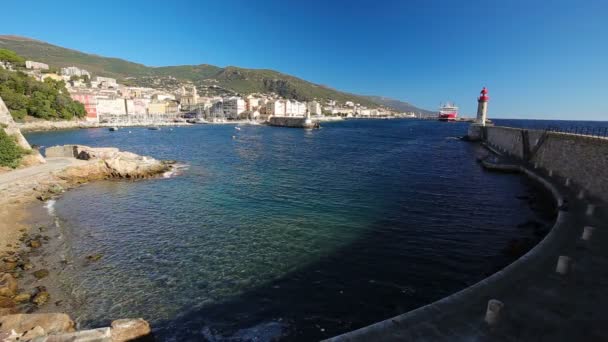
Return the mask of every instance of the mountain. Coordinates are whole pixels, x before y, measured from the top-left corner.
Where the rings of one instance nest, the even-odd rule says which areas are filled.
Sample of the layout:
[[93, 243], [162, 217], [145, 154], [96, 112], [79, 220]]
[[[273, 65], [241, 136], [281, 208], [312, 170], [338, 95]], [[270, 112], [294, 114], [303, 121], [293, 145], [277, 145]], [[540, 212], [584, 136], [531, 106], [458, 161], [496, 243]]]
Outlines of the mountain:
[[386, 97], [376, 96], [364, 96], [371, 101], [380, 105], [392, 108], [398, 111], [405, 112], [413, 112], [421, 114], [423, 116], [437, 116], [437, 112], [427, 110], [418, 108], [411, 104], [410, 103]]
[[286, 98], [293, 98], [304, 101], [313, 99], [324, 100], [331, 99], [340, 102], [351, 101], [367, 106], [374, 107], [379, 105], [389, 107], [400, 111], [407, 107], [407, 111], [422, 112], [428, 112], [408, 104], [403, 106], [403, 102], [372, 96], [363, 96], [346, 93], [272, 70], [262, 69], [249, 69], [230, 66], [224, 68], [206, 64], [157, 67], [151, 67], [117, 58], [104, 57], [57, 46], [37, 40], [20, 36], [0, 35], [0, 48], [12, 50], [25, 58], [46, 63], [55, 68], [70, 66], [76, 66], [87, 70], [94, 75], [112, 77], [126, 84], [142, 86], [159, 87], [165, 86], [170, 87], [176, 86], [183, 82], [191, 83], [199, 87], [200, 93], [206, 92], [216, 94], [237, 93], [243, 95], [259, 92], [264, 93], [274, 92]]

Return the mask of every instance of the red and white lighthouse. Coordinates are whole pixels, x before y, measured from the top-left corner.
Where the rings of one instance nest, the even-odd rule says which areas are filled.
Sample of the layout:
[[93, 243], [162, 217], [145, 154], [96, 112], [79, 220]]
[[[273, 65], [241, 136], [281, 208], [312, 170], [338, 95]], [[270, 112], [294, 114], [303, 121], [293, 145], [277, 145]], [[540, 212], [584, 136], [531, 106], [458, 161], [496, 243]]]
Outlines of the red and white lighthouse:
[[487, 87], [483, 87], [478, 98], [478, 107], [477, 114], [476, 123], [480, 125], [485, 126], [487, 115], [487, 107], [489, 99]]

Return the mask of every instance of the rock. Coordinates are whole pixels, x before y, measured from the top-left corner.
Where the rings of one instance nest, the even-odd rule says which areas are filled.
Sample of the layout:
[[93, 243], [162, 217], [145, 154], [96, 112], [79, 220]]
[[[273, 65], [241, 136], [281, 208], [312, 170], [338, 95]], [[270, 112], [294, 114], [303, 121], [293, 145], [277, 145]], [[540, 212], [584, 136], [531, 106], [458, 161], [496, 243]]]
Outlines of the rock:
[[28, 293], [21, 293], [17, 295], [12, 299], [17, 303], [28, 302], [31, 298], [31, 295]]
[[16, 304], [12, 299], [8, 297], [0, 296], [0, 308], [13, 308], [17, 305]]
[[47, 190], [49, 193], [54, 194], [56, 195], [61, 193], [64, 191], [63, 187], [62, 187], [58, 184], [52, 184]]
[[41, 326], [37, 326], [25, 332], [22, 336], [20, 340], [24, 341], [28, 341], [33, 339], [37, 337], [45, 336], [46, 334], [44, 330]]
[[33, 275], [38, 279], [41, 279], [47, 277], [49, 275], [49, 271], [45, 269], [40, 269], [42, 270], [38, 270], [34, 272], [33, 271]]
[[86, 259], [92, 262], [94, 262], [100, 260], [103, 256], [103, 254], [99, 253], [95, 253], [97, 254], [93, 254], [86, 257]]
[[38, 240], [37, 240], [33, 239], [35, 240], [30, 240], [28, 244], [29, 247], [34, 248], [39, 248], [41, 246], [41, 242]]
[[53, 334], [73, 332], [74, 330], [74, 323], [68, 315], [59, 313], [41, 313], [39, 314], [18, 314], [8, 315], [0, 317], [0, 331], [6, 331], [15, 330], [17, 333], [22, 334], [39, 326], [48, 334]]
[[16, 294], [17, 290], [17, 283], [13, 276], [11, 274], [5, 273], [1, 275], [0, 276], [0, 296], [7, 297], [12, 297]]
[[0, 272], [6, 272], [14, 270], [17, 266], [18, 265], [17, 262], [2, 261], [4, 262], [0, 263]]
[[21, 267], [22, 269], [28, 271], [26, 270], [30, 270], [34, 267], [32, 263], [28, 262], [26, 262], [21, 265]]
[[106, 328], [102, 328], [87, 330], [78, 331], [70, 333], [58, 334], [54, 335], [50, 335], [43, 341], [46, 342], [100, 342], [109, 342], [113, 341], [112, 338], [111, 329], [107, 327]]
[[117, 342], [137, 340], [150, 336], [151, 331], [150, 326], [148, 322], [140, 318], [136, 319], [121, 319], [113, 321], [111, 324], [112, 341]]
[[50, 294], [46, 291], [41, 291], [37, 293], [32, 300], [32, 302], [38, 306], [41, 306], [45, 304], [50, 298]]
[[[14, 314], [18, 313], [19, 311], [17, 307], [13, 307], [9, 308], [0, 308], [0, 316], [2, 316]], [[0, 339], [1, 342], [3, 340], [1, 339]], [[0, 326], [0, 330], [1, 332], [1, 328]]]

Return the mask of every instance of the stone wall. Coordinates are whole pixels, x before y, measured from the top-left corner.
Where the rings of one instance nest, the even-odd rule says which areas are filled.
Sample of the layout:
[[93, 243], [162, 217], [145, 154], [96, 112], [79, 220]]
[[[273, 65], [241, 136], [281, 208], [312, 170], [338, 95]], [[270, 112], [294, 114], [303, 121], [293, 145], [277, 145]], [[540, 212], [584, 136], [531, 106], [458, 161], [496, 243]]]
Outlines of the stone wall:
[[507, 153], [523, 159], [523, 145], [522, 130], [520, 129], [505, 127], [488, 126], [486, 129], [486, 141], [492, 145]]
[[318, 122], [307, 121], [305, 117], [271, 117], [269, 120], [269, 124], [273, 126], [277, 126], [297, 128], [313, 128], [318, 126]]
[[[574, 186], [580, 187], [593, 196], [608, 203], [608, 139], [588, 136], [554, 132], [546, 132], [538, 130], [528, 130], [504, 127], [486, 127], [486, 142], [499, 150], [520, 158], [528, 157], [530, 164], [537, 164], [538, 167], [547, 171], [553, 171], [553, 175], [570, 178]], [[523, 142], [525, 134], [527, 135], [528, 145]]]

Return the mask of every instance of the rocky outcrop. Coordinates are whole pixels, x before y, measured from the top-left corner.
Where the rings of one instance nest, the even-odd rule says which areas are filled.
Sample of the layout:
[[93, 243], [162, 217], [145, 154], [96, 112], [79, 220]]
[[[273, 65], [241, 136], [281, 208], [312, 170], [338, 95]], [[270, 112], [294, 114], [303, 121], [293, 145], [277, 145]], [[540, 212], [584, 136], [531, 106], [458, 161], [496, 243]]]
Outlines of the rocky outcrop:
[[29, 166], [38, 164], [46, 162], [39, 152], [32, 149], [30, 145], [22, 134], [20, 130], [15, 123], [8, 109], [2, 99], [0, 97], [0, 129], [4, 129], [7, 134], [16, 138], [18, 145], [27, 150], [32, 150], [32, 153], [27, 155], [23, 157], [21, 162], [23, 166]]
[[112, 322], [111, 327], [98, 328], [89, 330], [75, 331], [74, 327], [74, 323], [68, 315], [53, 313], [45, 314], [18, 314], [8, 315], [0, 317], [0, 341], [25, 341], [48, 342], [60, 342], [95, 341], [118, 342], [137, 341], [152, 340], [151, 331], [148, 322], [142, 319], [121, 319]]
[[86, 160], [91, 162], [85, 164], [68, 168], [63, 173], [62, 178], [80, 181], [87, 181], [99, 179], [114, 178], [125, 178], [130, 179], [147, 178], [167, 171], [171, 168], [170, 163], [157, 160], [153, 158], [139, 155], [129, 152], [121, 151], [116, 148], [99, 148], [80, 145], [65, 145], [46, 148], [46, 155], [48, 158], [55, 157], [73, 157], [82, 160]]

